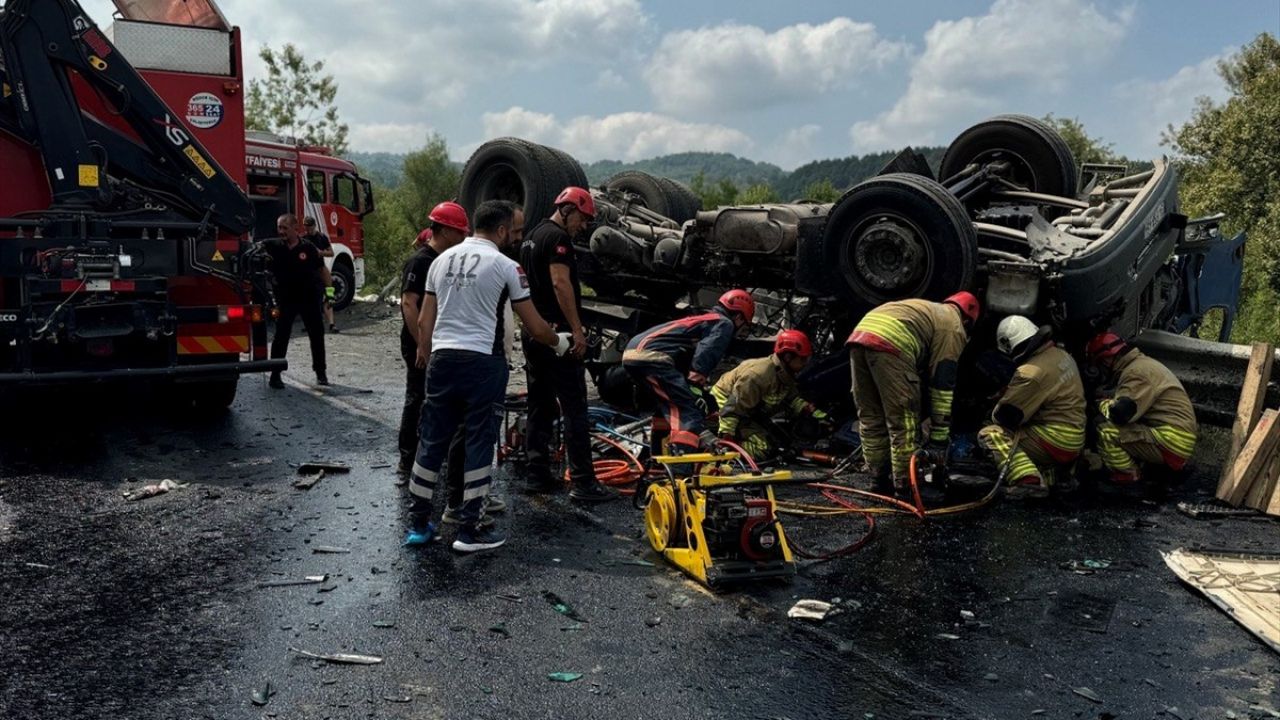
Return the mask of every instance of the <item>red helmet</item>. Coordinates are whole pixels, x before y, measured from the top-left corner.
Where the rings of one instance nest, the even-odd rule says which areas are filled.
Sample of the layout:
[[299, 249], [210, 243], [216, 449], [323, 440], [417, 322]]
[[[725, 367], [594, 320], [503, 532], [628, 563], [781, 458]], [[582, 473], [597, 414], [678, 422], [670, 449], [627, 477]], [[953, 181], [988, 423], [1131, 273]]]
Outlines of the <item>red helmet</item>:
[[440, 203], [433, 208], [428, 217], [432, 222], [458, 230], [464, 233], [471, 233], [466, 212], [457, 202], [447, 201]]
[[965, 291], [961, 291], [950, 296], [943, 302], [956, 306], [969, 324], [976, 323], [979, 318], [980, 312], [980, 305], [978, 300], [972, 293]]
[[799, 330], [789, 329], [780, 332], [775, 339], [774, 354], [779, 356], [787, 352], [791, 352], [802, 358], [808, 358], [812, 356], [813, 350], [811, 342], [805, 333]]
[[583, 188], [570, 186], [562, 190], [555, 200], [554, 205], [558, 207], [564, 204], [571, 204], [586, 217], [594, 219], [596, 211], [594, 201], [589, 191]]
[[1094, 337], [1086, 346], [1086, 357], [1088, 361], [1095, 364], [1099, 361], [1117, 356], [1128, 348], [1128, 344], [1118, 335], [1112, 332], [1106, 331]]
[[414, 244], [418, 246], [427, 244], [433, 238], [433, 233], [430, 228], [426, 228], [419, 233], [414, 242]]
[[730, 312], [742, 315], [746, 322], [750, 322], [754, 319], [755, 302], [751, 295], [742, 289], [733, 289], [723, 294], [719, 299], [718, 304]]

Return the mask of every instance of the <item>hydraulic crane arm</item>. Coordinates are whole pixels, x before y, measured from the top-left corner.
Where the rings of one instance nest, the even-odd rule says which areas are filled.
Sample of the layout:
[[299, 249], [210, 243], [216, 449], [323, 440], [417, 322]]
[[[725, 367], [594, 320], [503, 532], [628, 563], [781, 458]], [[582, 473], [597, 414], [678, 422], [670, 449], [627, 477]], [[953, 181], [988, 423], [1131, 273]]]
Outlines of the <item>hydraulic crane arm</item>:
[[[212, 223], [233, 234], [245, 233], [253, 227], [253, 207], [243, 191], [86, 15], [76, 0], [8, 0], [0, 17], [0, 49], [7, 88], [0, 112], [11, 117], [0, 125], [16, 125], [20, 136], [36, 145], [42, 155], [51, 188], [54, 207], [106, 207], [112, 200], [107, 174], [114, 171], [184, 202], [186, 212], [199, 219], [207, 214]], [[110, 102], [144, 142], [143, 146], [81, 112], [68, 73], [75, 72]]]

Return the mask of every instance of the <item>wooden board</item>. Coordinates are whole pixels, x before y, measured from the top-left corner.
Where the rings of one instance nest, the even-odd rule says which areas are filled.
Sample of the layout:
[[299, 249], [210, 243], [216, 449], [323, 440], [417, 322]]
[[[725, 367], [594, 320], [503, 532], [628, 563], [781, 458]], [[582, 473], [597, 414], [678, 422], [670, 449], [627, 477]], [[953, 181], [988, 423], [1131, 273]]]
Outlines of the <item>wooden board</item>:
[[1256, 555], [1221, 553], [1195, 552], [1180, 548], [1171, 552], [1162, 554], [1167, 565], [1180, 579], [1204, 595], [1272, 649], [1280, 653], [1280, 573], [1280, 555]]
[[1276, 449], [1280, 444], [1280, 423], [1277, 419], [1277, 411], [1268, 409], [1262, 415], [1254, 430], [1230, 466], [1226, 479], [1226, 490], [1218, 494], [1218, 498], [1236, 507], [1240, 506], [1245, 499], [1254, 482], [1263, 476]]
[[1230, 449], [1224, 461], [1223, 468], [1216, 494], [1219, 499], [1226, 499], [1231, 490], [1230, 475], [1233, 462], [1243, 448], [1258, 422], [1263, 411], [1268, 383], [1270, 379], [1275, 350], [1270, 345], [1263, 343], [1255, 343], [1252, 347], [1252, 351], [1245, 375], [1238, 406], [1237, 414], [1232, 428]]
[[1277, 482], [1266, 506], [1258, 509], [1267, 514], [1274, 516], [1280, 516], [1280, 482]]
[[1262, 473], [1252, 482], [1244, 501], [1245, 507], [1261, 511], [1266, 508], [1276, 488], [1278, 475], [1280, 475], [1280, 450], [1273, 453]]

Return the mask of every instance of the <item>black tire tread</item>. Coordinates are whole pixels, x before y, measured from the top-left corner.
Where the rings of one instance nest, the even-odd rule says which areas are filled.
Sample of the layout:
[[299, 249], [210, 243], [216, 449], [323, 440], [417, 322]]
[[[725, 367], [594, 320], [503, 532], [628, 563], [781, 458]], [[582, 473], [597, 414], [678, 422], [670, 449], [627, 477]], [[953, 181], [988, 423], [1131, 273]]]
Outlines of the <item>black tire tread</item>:
[[[1017, 114], [1004, 114], [991, 117], [963, 131], [948, 147], [943, 156], [940, 166], [939, 177], [946, 178], [958, 173], [968, 161], [958, 161], [954, 153], [962, 142], [975, 134], [1000, 125], [1011, 126], [1027, 131], [1038, 137], [1054, 155], [1060, 170], [1058, 180], [1061, 184], [1062, 195], [1074, 196], [1078, 182], [1078, 172], [1075, 159], [1068, 145], [1055, 128], [1035, 117]], [[1056, 193], [1056, 189], [1037, 189], [1035, 191]]]

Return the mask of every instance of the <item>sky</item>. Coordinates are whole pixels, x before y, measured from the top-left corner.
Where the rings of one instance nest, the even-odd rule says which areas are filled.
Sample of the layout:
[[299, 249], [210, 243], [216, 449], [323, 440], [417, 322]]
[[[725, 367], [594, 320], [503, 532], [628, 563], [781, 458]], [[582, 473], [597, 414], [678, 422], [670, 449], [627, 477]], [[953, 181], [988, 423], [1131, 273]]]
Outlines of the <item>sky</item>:
[[[728, 152], [792, 169], [809, 161], [919, 145], [942, 145], [973, 123], [1002, 112], [1071, 117], [1129, 157], [1149, 159], [1169, 151], [1160, 145], [1161, 130], [1189, 119], [1197, 97], [1226, 98], [1215, 64], [1264, 31], [1280, 35], [1280, 0], [1135, 0], [1128, 2], [1073, 0], [897, 0], [890, 2], [736, 0], [311, 0], [218, 0], [226, 17], [242, 29], [247, 76], [260, 74], [259, 48], [293, 42], [309, 60], [323, 60], [339, 84], [337, 103], [354, 150], [406, 152], [422, 146], [430, 133], [440, 133], [460, 161], [488, 138], [514, 135], [561, 148], [584, 162], [606, 159], [630, 161], [695, 149]], [[110, 0], [81, 0], [96, 23], [107, 26], [113, 7]]]

